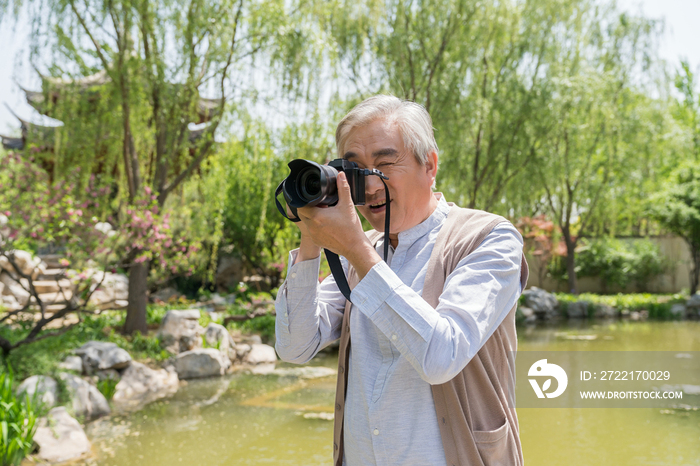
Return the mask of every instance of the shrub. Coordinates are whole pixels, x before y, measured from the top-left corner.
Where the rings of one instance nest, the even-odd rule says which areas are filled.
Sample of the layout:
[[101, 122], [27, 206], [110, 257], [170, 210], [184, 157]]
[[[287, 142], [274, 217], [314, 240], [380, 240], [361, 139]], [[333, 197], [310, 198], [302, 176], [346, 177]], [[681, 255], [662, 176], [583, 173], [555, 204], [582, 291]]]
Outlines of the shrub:
[[[665, 272], [668, 266], [667, 260], [662, 256], [658, 246], [650, 240], [643, 240], [627, 241], [611, 238], [588, 239], [582, 238], [576, 252], [576, 271], [577, 277], [598, 277], [601, 281], [604, 292], [611, 286], [622, 288], [634, 284], [638, 290], [643, 291], [649, 281]], [[567, 280], [565, 259], [560, 257], [552, 263], [550, 270], [551, 275], [560, 280]]]
[[37, 425], [37, 417], [34, 400], [25, 395], [23, 399], [16, 396], [13, 387], [13, 374], [11, 370], [5, 371], [0, 366], [0, 404], [2, 408], [0, 412], [0, 462], [1, 466], [18, 465], [22, 460], [32, 450], [32, 441]]

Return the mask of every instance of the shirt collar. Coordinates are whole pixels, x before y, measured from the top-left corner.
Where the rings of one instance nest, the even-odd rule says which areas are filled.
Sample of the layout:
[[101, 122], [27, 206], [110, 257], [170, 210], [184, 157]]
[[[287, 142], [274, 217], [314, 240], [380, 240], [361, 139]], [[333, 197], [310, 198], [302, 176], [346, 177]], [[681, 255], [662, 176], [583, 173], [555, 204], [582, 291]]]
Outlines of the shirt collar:
[[428, 233], [443, 223], [449, 213], [450, 207], [444, 198], [443, 194], [439, 192], [433, 194], [438, 201], [437, 206], [429, 217], [421, 223], [413, 227], [398, 234], [399, 245], [405, 246], [409, 246], [415, 241]]

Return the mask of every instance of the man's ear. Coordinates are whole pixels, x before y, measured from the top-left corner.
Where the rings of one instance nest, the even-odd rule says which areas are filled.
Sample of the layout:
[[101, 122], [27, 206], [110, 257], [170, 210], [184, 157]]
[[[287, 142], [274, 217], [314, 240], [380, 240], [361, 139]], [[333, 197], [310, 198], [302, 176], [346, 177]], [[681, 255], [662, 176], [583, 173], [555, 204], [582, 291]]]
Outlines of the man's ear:
[[437, 172], [439, 159], [437, 151], [431, 151], [427, 156], [427, 160], [425, 166], [426, 174], [431, 177], [431, 183], [434, 184]]

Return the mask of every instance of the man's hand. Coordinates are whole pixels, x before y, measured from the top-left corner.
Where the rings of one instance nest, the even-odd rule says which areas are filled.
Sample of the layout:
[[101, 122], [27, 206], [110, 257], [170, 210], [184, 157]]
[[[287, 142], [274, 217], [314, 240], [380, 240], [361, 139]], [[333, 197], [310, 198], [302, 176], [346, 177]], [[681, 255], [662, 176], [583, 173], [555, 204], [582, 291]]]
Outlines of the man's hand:
[[[325, 248], [347, 258], [356, 270], [360, 279], [377, 263], [382, 260], [373, 248], [365, 234], [353, 204], [349, 185], [344, 173], [340, 172], [337, 177], [337, 184], [339, 200], [336, 206], [330, 207], [305, 207], [297, 209], [298, 216], [302, 220], [298, 224], [302, 233], [302, 245], [306, 239], [317, 248]], [[307, 246], [307, 252], [315, 252], [311, 246]], [[301, 249], [296, 261], [305, 260], [300, 258], [302, 252]], [[320, 253], [320, 249], [315, 250], [319, 252], [311, 258], [317, 257]]]

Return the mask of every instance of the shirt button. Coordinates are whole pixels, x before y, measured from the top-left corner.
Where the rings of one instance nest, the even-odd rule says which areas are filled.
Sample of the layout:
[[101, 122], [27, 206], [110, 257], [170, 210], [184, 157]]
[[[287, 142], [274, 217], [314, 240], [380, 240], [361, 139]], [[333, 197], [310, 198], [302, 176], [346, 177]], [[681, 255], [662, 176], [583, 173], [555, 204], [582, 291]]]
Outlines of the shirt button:
[[291, 278], [296, 278], [296, 273], [292, 273], [291, 276]]
[[375, 428], [373, 432], [374, 435], [377, 436], [379, 435], [379, 430]]
[[392, 334], [391, 339], [392, 341], [396, 341], [397, 340], [397, 336], [396, 334]]

